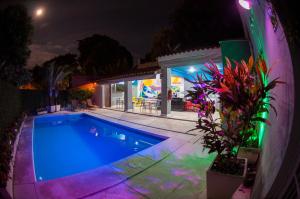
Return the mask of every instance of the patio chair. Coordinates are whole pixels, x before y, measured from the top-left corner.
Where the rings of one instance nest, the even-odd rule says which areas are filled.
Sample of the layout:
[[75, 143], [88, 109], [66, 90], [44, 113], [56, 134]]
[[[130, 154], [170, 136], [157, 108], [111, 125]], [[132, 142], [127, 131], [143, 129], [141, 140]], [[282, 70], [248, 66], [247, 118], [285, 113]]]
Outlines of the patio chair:
[[151, 103], [150, 108], [152, 113], [152, 109], [154, 109], [157, 114], [158, 110], [162, 109], [161, 108], [161, 100], [156, 100], [155, 102]]
[[140, 103], [140, 112], [143, 112], [143, 110], [147, 110], [146, 103], [145, 99], [142, 99]]

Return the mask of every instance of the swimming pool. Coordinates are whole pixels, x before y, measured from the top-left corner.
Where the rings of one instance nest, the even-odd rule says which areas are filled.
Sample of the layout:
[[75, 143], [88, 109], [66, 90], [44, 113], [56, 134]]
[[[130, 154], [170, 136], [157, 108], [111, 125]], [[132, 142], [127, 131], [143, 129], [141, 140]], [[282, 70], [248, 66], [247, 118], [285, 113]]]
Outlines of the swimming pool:
[[74, 114], [46, 116], [37, 117], [34, 121], [33, 140], [33, 153], [35, 177], [37, 181], [43, 181], [67, 176], [96, 168], [103, 165], [108, 164], [121, 159], [145, 149], [161, 142], [168, 138], [124, 126], [88, 115], [84, 114]]

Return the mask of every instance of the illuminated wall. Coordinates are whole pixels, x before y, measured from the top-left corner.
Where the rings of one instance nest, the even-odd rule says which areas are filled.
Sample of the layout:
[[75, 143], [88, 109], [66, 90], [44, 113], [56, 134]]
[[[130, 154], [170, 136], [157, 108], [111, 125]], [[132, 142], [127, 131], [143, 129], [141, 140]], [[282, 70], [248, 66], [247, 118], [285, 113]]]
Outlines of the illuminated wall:
[[266, 131], [262, 138], [262, 151], [257, 174], [252, 198], [266, 198], [271, 188], [273, 183], [277, 176], [282, 164], [288, 144], [292, 122], [294, 106], [294, 90], [293, 67], [291, 60], [290, 52], [284, 31], [278, 18], [274, 13], [271, 5], [264, 0], [253, 1], [252, 10], [247, 10], [240, 8], [240, 12], [248, 35], [252, 45], [253, 52], [256, 57], [260, 55], [265, 59], [269, 67], [272, 66], [272, 71], [269, 78], [273, 79], [280, 76], [280, 80], [286, 82], [286, 84], [278, 86], [272, 91], [276, 97], [276, 101], [273, 103], [276, 108], [278, 113], [277, 116], [271, 111], [269, 118], [272, 126], [266, 126], [260, 129]]
[[[132, 82], [133, 84], [133, 95], [134, 97], [151, 98], [157, 98], [158, 96], [161, 92], [161, 79], [146, 79], [144, 80], [136, 80]], [[172, 76], [171, 81], [171, 88], [174, 95], [174, 97], [179, 97], [183, 98], [184, 96], [184, 86], [185, 82], [183, 78], [175, 76]]]
[[94, 92], [95, 90], [95, 88], [97, 84], [95, 83], [88, 83], [83, 85], [82, 85], [76, 88], [79, 88], [77, 89], [89, 90]]

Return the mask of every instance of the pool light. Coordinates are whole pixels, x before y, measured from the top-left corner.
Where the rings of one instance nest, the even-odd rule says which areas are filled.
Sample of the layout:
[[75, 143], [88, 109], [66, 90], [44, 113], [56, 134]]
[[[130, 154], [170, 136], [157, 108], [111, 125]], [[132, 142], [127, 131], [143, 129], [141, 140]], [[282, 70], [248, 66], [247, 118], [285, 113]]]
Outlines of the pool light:
[[239, 0], [239, 2], [240, 6], [244, 8], [245, 9], [250, 10], [251, 8], [251, 4], [250, 0]]

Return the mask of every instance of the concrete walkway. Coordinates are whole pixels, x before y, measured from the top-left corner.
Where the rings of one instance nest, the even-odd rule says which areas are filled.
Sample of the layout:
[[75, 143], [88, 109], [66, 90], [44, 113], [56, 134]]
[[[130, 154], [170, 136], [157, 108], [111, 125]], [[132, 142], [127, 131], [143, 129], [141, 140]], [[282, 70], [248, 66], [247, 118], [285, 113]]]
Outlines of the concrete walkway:
[[215, 157], [214, 153], [209, 155], [202, 145], [202, 133], [195, 129], [196, 123], [189, 121], [185, 121], [169, 118], [153, 117], [145, 115], [139, 115], [111, 110], [103, 109], [89, 111], [100, 115], [138, 124], [144, 125], [147, 127], [152, 127], [172, 131], [169, 135], [173, 136], [174, 132], [184, 139], [188, 140], [186, 143], [164, 159], [136, 176], [135, 176], [118, 186], [98, 194], [90, 198], [122, 198], [120, 192], [124, 192], [130, 195], [130, 198], [181, 198], [206, 198], [206, 171]]
[[106, 199], [149, 198], [155, 199], [166, 198], [206, 198], [206, 171], [216, 155], [209, 154], [203, 149], [201, 137], [202, 135], [198, 130], [194, 130], [196, 123], [194, 122], [176, 120], [121, 112], [104, 109], [97, 109], [86, 112], [87, 114], [134, 128], [169, 137], [169, 139], [138, 153], [95, 170], [81, 173], [50, 181], [35, 182], [32, 161], [31, 147], [32, 143], [30, 125], [33, 119], [27, 120], [25, 128], [20, 137], [20, 147], [18, 147], [14, 183], [14, 194], [16, 199], [31, 198], [91, 198], [95, 199], [102, 198]]

